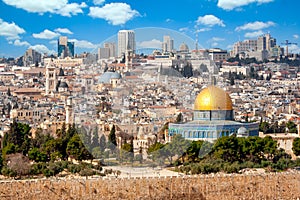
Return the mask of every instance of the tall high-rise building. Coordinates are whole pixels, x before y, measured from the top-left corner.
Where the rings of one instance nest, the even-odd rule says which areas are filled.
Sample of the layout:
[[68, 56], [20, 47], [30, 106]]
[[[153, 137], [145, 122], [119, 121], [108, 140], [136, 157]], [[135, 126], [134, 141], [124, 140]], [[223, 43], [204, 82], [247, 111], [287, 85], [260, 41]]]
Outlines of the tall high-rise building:
[[171, 37], [167, 35], [166, 34], [163, 38], [162, 48], [163, 52], [172, 52], [174, 49], [174, 41], [175, 40], [171, 39]]
[[266, 37], [264, 36], [259, 36], [257, 40], [257, 51], [260, 51], [267, 50], [267, 44]]
[[65, 36], [61, 36], [60, 38], [59, 36], [58, 43], [58, 57], [62, 58], [69, 57], [74, 57], [74, 42], [68, 42], [68, 38]]
[[118, 57], [120, 57], [128, 51], [132, 51], [134, 53], [136, 49], [135, 34], [136, 33], [132, 30], [120, 30], [118, 33]]

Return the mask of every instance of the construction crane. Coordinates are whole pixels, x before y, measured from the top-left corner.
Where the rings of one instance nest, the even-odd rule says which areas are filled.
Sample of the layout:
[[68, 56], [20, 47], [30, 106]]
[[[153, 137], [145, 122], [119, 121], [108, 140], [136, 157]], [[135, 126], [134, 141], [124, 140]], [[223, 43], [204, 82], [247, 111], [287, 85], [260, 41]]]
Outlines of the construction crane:
[[288, 55], [288, 46], [293, 44], [297, 45], [297, 43], [292, 43], [287, 40], [285, 40], [285, 43], [281, 43], [281, 44], [286, 45], [286, 55], [288, 58], [289, 53]]

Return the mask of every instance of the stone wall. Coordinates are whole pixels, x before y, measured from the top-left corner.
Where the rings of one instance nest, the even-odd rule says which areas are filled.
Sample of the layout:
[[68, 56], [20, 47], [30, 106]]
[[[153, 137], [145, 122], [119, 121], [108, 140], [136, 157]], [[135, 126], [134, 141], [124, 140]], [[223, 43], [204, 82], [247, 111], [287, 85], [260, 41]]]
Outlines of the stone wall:
[[235, 174], [231, 175], [202, 175], [177, 177], [143, 178], [133, 178], [129, 179], [115, 178], [99, 178], [79, 179], [53, 179], [14, 181], [4, 181], [0, 182], [0, 199], [24, 199], [28, 200], [43, 199], [128, 199], [139, 199], [143, 200], [152, 199], [188, 199], [199, 200], [220, 199], [224, 200], [247, 199], [268, 199], [273, 200], [275, 199], [300, 200], [300, 172], [287, 172], [285, 173], [274, 173], [255, 175], [239, 175]]

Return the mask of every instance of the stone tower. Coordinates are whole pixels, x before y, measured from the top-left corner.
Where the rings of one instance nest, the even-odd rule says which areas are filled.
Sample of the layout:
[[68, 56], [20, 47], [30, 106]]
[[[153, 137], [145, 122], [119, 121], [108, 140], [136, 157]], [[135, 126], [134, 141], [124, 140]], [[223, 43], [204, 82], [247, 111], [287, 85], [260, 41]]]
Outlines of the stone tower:
[[46, 67], [46, 85], [45, 94], [48, 95], [51, 93], [56, 91], [57, 80], [56, 75], [56, 70], [55, 66], [52, 61], [53, 60], [51, 60]]
[[70, 97], [69, 96], [66, 102], [65, 108], [66, 112], [66, 119], [65, 123], [68, 124], [73, 124], [74, 120], [73, 113], [72, 98]]

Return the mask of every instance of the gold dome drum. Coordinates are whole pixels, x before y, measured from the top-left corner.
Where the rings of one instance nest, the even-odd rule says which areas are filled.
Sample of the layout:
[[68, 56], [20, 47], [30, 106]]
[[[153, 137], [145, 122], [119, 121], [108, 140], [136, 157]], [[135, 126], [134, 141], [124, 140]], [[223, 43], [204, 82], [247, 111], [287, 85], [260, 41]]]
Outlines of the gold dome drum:
[[215, 86], [208, 86], [208, 87], [204, 89], [197, 95], [194, 106], [194, 110], [205, 111], [229, 110], [233, 110], [232, 106], [232, 102], [230, 96], [222, 89]]

